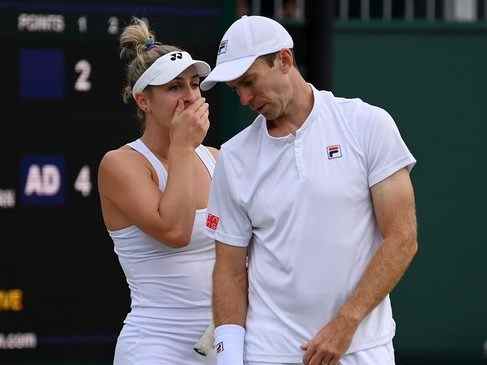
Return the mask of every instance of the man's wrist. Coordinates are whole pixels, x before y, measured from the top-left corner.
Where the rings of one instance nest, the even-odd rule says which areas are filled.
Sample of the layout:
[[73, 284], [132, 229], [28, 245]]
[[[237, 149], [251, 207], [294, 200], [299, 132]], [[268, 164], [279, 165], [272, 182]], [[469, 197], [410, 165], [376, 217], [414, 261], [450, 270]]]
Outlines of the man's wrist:
[[351, 304], [346, 303], [339, 311], [337, 317], [342, 317], [340, 318], [344, 319], [350, 324], [354, 326], [358, 326], [362, 320], [363, 319], [362, 315], [358, 309]]
[[214, 345], [217, 358], [217, 365], [243, 365], [243, 356], [244, 348], [245, 330], [242, 326], [234, 324], [224, 324], [215, 328], [214, 334], [215, 338]]

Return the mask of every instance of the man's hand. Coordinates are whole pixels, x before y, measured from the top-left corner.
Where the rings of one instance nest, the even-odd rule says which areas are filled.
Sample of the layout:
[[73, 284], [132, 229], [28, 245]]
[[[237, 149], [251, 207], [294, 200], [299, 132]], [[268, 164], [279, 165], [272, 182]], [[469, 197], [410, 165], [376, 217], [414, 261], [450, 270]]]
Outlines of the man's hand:
[[322, 328], [320, 330], [315, 337], [301, 346], [305, 353], [303, 359], [304, 365], [335, 365], [339, 364], [339, 360], [349, 347], [353, 337], [359, 325], [359, 321], [339, 314], [336, 318], [331, 321]]

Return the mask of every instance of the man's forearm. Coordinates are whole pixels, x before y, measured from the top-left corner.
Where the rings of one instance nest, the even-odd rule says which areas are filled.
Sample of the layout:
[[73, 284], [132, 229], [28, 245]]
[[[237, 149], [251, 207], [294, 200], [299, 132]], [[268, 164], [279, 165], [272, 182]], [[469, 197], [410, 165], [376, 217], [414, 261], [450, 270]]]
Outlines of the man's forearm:
[[395, 286], [403, 275], [410, 264], [417, 251], [417, 245], [415, 234], [408, 237], [397, 238], [393, 237], [384, 240], [382, 244], [378, 249], [366, 269], [355, 289], [344, 305], [339, 310], [338, 316], [343, 316], [359, 323], [376, 307]]
[[247, 300], [248, 280], [246, 271], [236, 272], [232, 270], [228, 270], [217, 261], [213, 275], [213, 309], [215, 326], [227, 324], [236, 324], [245, 327], [245, 323], [247, 312]]

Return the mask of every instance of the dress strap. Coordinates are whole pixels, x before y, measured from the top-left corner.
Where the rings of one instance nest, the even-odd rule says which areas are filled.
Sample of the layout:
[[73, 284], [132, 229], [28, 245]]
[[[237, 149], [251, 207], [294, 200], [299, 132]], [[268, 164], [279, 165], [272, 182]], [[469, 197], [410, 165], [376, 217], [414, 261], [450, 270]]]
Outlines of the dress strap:
[[147, 146], [143, 143], [141, 139], [138, 139], [134, 141], [127, 144], [129, 146], [133, 149], [140, 153], [150, 162], [157, 174], [159, 182], [159, 187], [162, 192], [166, 184], [167, 178], [167, 172], [163, 164]]
[[200, 145], [195, 150], [197, 154], [207, 169], [211, 177], [213, 177], [213, 174], [216, 162], [214, 157], [210, 151], [206, 146]]

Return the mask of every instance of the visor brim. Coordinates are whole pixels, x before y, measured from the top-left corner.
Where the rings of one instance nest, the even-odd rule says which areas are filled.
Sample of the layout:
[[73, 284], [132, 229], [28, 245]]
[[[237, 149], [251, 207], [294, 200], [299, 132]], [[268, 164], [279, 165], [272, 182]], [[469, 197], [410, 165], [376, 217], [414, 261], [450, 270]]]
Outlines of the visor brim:
[[168, 83], [176, 78], [190, 67], [195, 66], [198, 76], [203, 77], [207, 76], [210, 73], [211, 69], [209, 65], [206, 62], [198, 60], [193, 60], [186, 64], [181, 65], [182, 67], [171, 70], [171, 72], [159, 75], [147, 84], [154, 86], [163, 85]]

